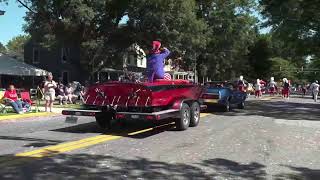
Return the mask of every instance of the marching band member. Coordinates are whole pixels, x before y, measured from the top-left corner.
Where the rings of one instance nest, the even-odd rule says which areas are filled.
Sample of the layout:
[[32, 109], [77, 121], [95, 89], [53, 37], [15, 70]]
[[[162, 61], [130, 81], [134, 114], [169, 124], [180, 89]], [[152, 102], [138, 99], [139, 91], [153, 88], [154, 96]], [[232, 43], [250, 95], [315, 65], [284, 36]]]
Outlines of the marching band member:
[[238, 88], [239, 91], [244, 92], [245, 92], [245, 88], [246, 86], [245, 82], [243, 78], [243, 76], [240, 76], [237, 84]]
[[255, 86], [255, 98], [261, 98], [262, 96], [262, 91], [261, 93], [262, 87], [262, 86], [260, 82], [260, 79], [257, 79]]
[[274, 96], [275, 92], [276, 94], [277, 88], [277, 84], [274, 80], [274, 77], [271, 77], [269, 84], [269, 88], [270, 96]]
[[283, 78], [283, 84], [282, 97], [284, 98], [288, 98], [289, 100], [289, 92], [290, 90], [289, 89], [290, 85], [288, 79], [287, 78]]

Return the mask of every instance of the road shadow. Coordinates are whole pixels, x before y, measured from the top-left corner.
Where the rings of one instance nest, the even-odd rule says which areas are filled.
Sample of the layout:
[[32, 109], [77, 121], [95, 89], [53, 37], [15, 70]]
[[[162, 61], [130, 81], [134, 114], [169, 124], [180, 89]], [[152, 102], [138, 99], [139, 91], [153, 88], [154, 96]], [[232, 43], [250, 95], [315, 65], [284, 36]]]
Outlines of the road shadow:
[[246, 109], [244, 110], [236, 110], [232, 112], [224, 113], [219, 113], [219, 115], [226, 116], [236, 116], [240, 115], [245, 116], [259, 116], [270, 117], [275, 119], [296, 120], [300, 120], [319, 121], [320, 119], [320, 104], [316, 104], [306, 103], [305, 104], [301, 103], [286, 101], [248, 101], [246, 105]]
[[133, 122], [132, 120], [131, 122], [119, 123], [114, 124], [111, 129], [105, 130], [101, 130], [97, 125], [95, 122], [80, 124], [63, 128], [55, 129], [50, 131], [60, 132], [73, 133], [81, 133], [79, 134], [88, 133], [98, 133], [106, 135], [110, 135], [126, 137], [140, 139], [146, 138], [166, 131], [170, 131], [174, 129], [174, 124], [172, 124], [172, 121], [167, 120], [169, 121], [164, 121], [156, 123], [155, 122], [139, 121]]
[[42, 147], [50, 145], [55, 145], [61, 143], [65, 142], [64, 141], [52, 140], [36, 138], [21, 137], [15, 136], [0, 136], [0, 139], [3, 140], [25, 141], [31, 141], [31, 143], [29, 144], [24, 145], [24, 147]]
[[133, 157], [130, 159], [121, 158], [112, 156], [97, 155], [81, 154], [60, 154], [55, 156], [39, 160], [30, 158], [24, 161], [22, 165], [7, 166], [0, 169], [0, 179], [17, 179], [21, 180], [42, 179], [58, 180], [62, 179], [66, 180], [71, 179], [93, 179], [97, 180], [104, 179], [110, 179], [114, 180], [121, 179], [162, 179], [174, 179], [197, 180], [222, 179], [248, 179], [253, 180], [266, 179], [265, 165], [254, 162], [244, 165], [230, 160], [222, 159], [209, 159], [197, 164], [171, 163], [159, 161], [155, 161], [141, 157]]
[[296, 180], [316, 180], [320, 179], [320, 169], [313, 169], [302, 167], [297, 167], [282, 165], [283, 166], [288, 168], [292, 171], [294, 171], [294, 173], [282, 173], [274, 176], [274, 179], [277, 180], [285, 180], [289, 179]]
[[223, 179], [235, 179], [258, 180], [270, 179], [283, 180], [291, 179], [294, 180], [311, 180], [320, 179], [320, 170], [306, 168], [304, 167], [296, 167], [284, 165], [279, 165], [279, 167], [285, 167], [286, 171], [278, 174], [267, 174], [265, 165], [255, 162], [243, 163], [221, 158], [217, 158], [204, 160], [198, 163], [172, 163], [152, 160], [142, 157], [133, 156], [129, 159], [121, 157], [87, 154], [56, 154], [52, 152], [52, 156], [41, 159], [29, 157], [14, 157], [11, 155], [0, 156], [0, 179], [21, 180], [46, 179], [55, 180], [83, 179], [87, 180], [96, 179], [94, 180], [110, 179], [114, 180], [123, 179], [150, 179], [157, 180], [170, 179], [200, 180]]

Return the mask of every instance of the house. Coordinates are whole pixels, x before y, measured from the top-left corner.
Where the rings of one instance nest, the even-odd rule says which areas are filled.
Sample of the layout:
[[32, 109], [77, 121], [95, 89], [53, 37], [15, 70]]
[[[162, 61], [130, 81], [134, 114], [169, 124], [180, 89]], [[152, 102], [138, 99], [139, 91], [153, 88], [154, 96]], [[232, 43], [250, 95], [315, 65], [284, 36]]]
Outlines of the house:
[[140, 46], [136, 44], [133, 44], [125, 50], [122, 55], [123, 59], [122, 69], [104, 68], [99, 71], [97, 76], [97, 80], [99, 81], [114, 80], [118, 80], [120, 76], [124, 74], [124, 70], [129, 72], [134, 73], [141, 75], [145, 73], [147, 64], [146, 55], [144, 51]]
[[[80, 48], [73, 45], [58, 46], [58, 47], [49, 49], [41, 47], [39, 44], [31, 40], [25, 44], [24, 51], [24, 58], [26, 63], [31, 64], [35, 66], [46, 70], [53, 73], [55, 81], [61, 80], [65, 84], [69, 82], [74, 81], [84, 82], [89, 79], [89, 72], [82, 67], [80, 61]], [[146, 67], [146, 56], [144, 52], [137, 44], [134, 44], [124, 51], [123, 56], [123, 69], [112, 69], [112, 67], [108, 67], [101, 69], [101, 71], [97, 72], [94, 80], [106, 80], [112, 79], [116, 80], [123, 70], [124, 69], [133, 72], [144, 72]]]
[[37, 43], [31, 40], [25, 44], [24, 49], [24, 61], [27, 63], [48, 71], [53, 73], [55, 81], [62, 80], [65, 84], [72, 81], [77, 81], [84, 82], [89, 77], [89, 73], [85, 69], [81, 67], [80, 60], [80, 48], [73, 46], [61, 46], [49, 49], [42, 47]]

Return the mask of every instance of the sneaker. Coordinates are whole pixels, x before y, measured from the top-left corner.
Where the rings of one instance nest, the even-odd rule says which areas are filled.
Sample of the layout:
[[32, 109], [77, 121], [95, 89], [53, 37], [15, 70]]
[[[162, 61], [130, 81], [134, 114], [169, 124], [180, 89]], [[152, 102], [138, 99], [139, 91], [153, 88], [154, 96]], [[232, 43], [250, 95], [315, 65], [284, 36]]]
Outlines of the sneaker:
[[23, 113], [25, 112], [22, 111], [18, 112], [18, 114], [25, 114]]

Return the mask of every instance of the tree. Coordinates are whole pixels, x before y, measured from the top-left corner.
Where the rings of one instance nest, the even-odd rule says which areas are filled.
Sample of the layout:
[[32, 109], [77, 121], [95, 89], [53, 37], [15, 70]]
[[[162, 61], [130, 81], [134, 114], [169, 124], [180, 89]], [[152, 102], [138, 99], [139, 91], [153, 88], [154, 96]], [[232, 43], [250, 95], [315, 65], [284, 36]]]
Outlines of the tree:
[[208, 73], [212, 79], [222, 80], [235, 78], [241, 74], [248, 76], [247, 70], [249, 65], [247, 56], [249, 52], [249, 48], [254, 42], [258, 33], [256, 25], [257, 19], [252, 16], [251, 10], [255, 8], [255, 1], [251, 0], [231, 1], [217, 0], [212, 1], [210, 0], [198, 0], [199, 10], [198, 15], [204, 18], [209, 27], [210, 40], [204, 53], [206, 65], [208, 66], [209, 71]]
[[267, 18], [267, 24], [273, 27], [273, 32], [279, 37], [283, 39], [286, 43], [288, 42], [293, 43], [297, 51], [304, 55], [308, 55], [313, 54], [319, 57], [320, 53], [320, 1], [316, 0], [308, 0], [290, 1], [268, 0], [260, 0], [260, 4], [262, 8], [262, 14]]
[[6, 51], [7, 51], [5, 46], [1, 43], [0, 44], [0, 53], [6, 53]]
[[9, 41], [6, 46], [7, 50], [9, 54], [15, 55], [19, 57], [23, 57], [24, 55], [24, 46], [27, 41], [30, 40], [30, 36], [28, 35], [21, 35], [14, 37], [10, 40]]
[[251, 77], [254, 78], [264, 78], [269, 76], [270, 74], [272, 62], [271, 63], [270, 59], [272, 56], [271, 46], [270, 39], [268, 36], [260, 36], [259, 38], [251, 48], [250, 50], [249, 57], [249, 62], [251, 66]]
[[34, 41], [39, 42], [43, 47], [52, 48], [59, 46], [66, 46], [79, 47], [81, 54], [81, 64], [92, 74], [97, 71], [103, 66], [111, 66], [121, 63], [114, 58], [118, 53], [119, 48], [116, 47], [119, 41], [114, 41], [114, 37], [120, 37], [119, 32], [126, 32], [118, 26], [121, 19], [125, 14], [128, 0], [112, 0], [90, 1], [80, 0], [58, 1], [37, 1], [25, 0], [24, 5], [30, 10], [25, 18], [26, 22], [25, 31], [31, 34]]
[[[128, 24], [132, 33], [133, 41], [137, 42], [145, 49], [149, 49], [151, 44], [152, 40], [160, 39], [164, 45], [168, 47], [179, 56], [183, 56], [184, 60], [194, 60], [198, 56], [197, 52], [201, 49], [205, 49], [208, 39], [206, 33], [208, 29], [204, 21], [198, 18], [196, 14], [197, 7], [194, 0], [165, 0], [161, 1], [157, 0], [133, 0], [129, 5], [128, 14], [129, 20]], [[191, 62], [187, 65], [192, 66]]]
[[295, 81], [297, 77], [298, 70], [296, 66], [291, 62], [288, 60], [279, 57], [275, 57], [270, 59], [271, 65], [270, 69], [272, 73], [272, 74], [269, 75], [275, 77], [275, 80], [280, 80], [284, 78], [291, 79], [289, 80]]

